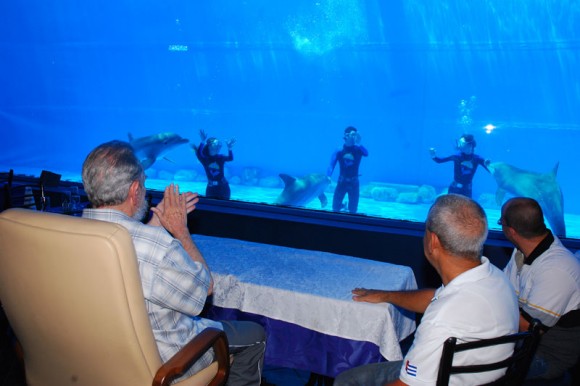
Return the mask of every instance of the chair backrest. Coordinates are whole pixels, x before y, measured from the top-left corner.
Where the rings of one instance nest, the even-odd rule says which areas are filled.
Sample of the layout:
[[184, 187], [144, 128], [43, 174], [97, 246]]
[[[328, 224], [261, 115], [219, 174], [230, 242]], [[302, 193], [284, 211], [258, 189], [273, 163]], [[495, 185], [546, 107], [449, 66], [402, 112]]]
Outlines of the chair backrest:
[[22, 346], [28, 385], [145, 385], [151, 383], [161, 362], [146, 311], [134, 247], [128, 232], [120, 225], [99, 221], [21, 209], [11, 209], [0, 213], [0, 300], [13, 329]]
[[[441, 386], [448, 385], [451, 374], [470, 373], [478, 373], [502, 369], [506, 369], [505, 374], [497, 380], [487, 385], [522, 385], [538, 345], [540, 337], [541, 322], [535, 319], [531, 323], [528, 331], [495, 338], [479, 340], [465, 343], [457, 344], [457, 338], [453, 337], [449, 338], [444, 342], [438, 375], [437, 386]], [[513, 354], [506, 358], [500, 358], [496, 361], [491, 363], [480, 363], [471, 365], [457, 366], [453, 366], [453, 359], [455, 353], [492, 346], [501, 345], [503, 344], [514, 344], [514, 349]], [[477, 352], [473, 354], [477, 358]]]

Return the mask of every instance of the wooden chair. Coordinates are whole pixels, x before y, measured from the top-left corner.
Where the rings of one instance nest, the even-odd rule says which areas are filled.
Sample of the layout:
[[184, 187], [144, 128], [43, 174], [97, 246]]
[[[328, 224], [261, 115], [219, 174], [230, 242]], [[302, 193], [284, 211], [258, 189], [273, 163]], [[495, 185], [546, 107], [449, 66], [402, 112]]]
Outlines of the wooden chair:
[[228, 378], [230, 362], [227, 339], [223, 332], [215, 329], [206, 329], [166, 363], [162, 364], [146, 311], [135, 252], [131, 238], [125, 228], [116, 224], [56, 214], [13, 208], [0, 213], [0, 300], [16, 336], [22, 347], [26, 377], [28, 385], [120, 385], [167, 385], [186, 371], [204, 352], [213, 347], [217, 360], [211, 366], [173, 385], [223, 385]]
[[[466, 373], [477, 373], [484, 372], [506, 368], [506, 374], [499, 379], [488, 385], [522, 385], [538, 345], [540, 337], [541, 324], [538, 320], [534, 319], [530, 325], [529, 331], [521, 332], [501, 337], [493, 338], [458, 344], [457, 343], [457, 338], [453, 337], [447, 339], [444, 344], [437, 381], [437, 386], [441, 386], [448, 385], [451, 374]], [[461, 366], [453, 366], [453, 358], [455, 353], [503, 344], [514, 344], [514, 352], [510, 357], [491, 363], [485, 363]], [[478, 357], [475, 351], [473, 356]]]

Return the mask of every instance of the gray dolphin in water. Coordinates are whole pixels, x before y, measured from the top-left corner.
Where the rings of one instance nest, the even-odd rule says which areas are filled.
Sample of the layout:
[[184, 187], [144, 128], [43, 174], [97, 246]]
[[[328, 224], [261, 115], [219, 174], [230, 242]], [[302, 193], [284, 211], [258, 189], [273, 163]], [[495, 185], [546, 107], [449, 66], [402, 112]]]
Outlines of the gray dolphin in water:
[[280, 174], [280, 177], [283, 181], [285, 185], [284, 189], [276, 200], [275, 204], [289, 206], [304, 206], [317, 197], [319, 199], [323, 208], [326, 206], [328, 201], [324, 192], [327, 186], [330, 184], [331, 180], [327, 175], [313, 173], [298, 178], [285, 174]]
[[564, 208], [563, 195], [560, 187], [556, 179], [559, 163], [557, 163], [551, 171], [547, 173], [537, 173], [521, 169], [503, 162], [493, 162], [488, 165], [489, 170], [496, 180], [498, 187], [496, 194], [496, 201], [498, 205], [502, 205], [506, 191], [516, 196], [529, 197], [535, 199], [541, 207], [553, 232], [557, 235], [562, 237], [566, 237], [566, 231], [564, 217]]
[[[128, 135], [129, 141], [132, 146], [144, 169], [148, 169], [157, 159], [162, 157], [168, 152], [178, 146], [189, 142], [189, 140], [181, 137], [175, 133], [167, 132], [157, 134], [134, 139], [130, 132]], [[169, 161], [166, 157], [165, 159]]]

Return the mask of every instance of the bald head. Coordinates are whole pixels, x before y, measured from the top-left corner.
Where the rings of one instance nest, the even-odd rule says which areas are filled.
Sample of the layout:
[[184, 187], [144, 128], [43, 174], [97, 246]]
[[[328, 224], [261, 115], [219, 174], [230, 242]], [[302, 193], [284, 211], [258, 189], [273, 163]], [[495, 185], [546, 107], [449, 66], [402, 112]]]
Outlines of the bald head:
[[502, 207], [502, 217], [503, 225], [513, 228], [519, 235], [525, 238], [533, 238], [545, 235], [547, 230], [544, 220], [543, 212], [538, 202], [532, 198], [522, 197], [517, 197], [506, 201]]

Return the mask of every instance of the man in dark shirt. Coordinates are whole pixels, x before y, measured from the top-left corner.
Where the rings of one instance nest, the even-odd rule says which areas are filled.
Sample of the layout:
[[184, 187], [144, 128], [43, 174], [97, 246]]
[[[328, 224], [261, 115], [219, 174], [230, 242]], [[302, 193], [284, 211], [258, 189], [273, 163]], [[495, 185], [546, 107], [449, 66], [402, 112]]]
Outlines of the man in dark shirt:
[[344, 130], [344, 144], [342, 148], [335, 151], [332, 156], [330, 164], [327, 171], [327, 175], [331, 177], [337, 162], [339, 165], [340, 172], [333, 199], [333, 211], [337, 212], [341, 210], [344, 197], [348, 193], [348, 209], [350, 213], [357, 213], [359, 198], [359, 168], [362, 157], [368, 156], [368, 152], [366, 148], [360, 144], [361, 140], [361, 136], [356, 128], [349, 126]]

